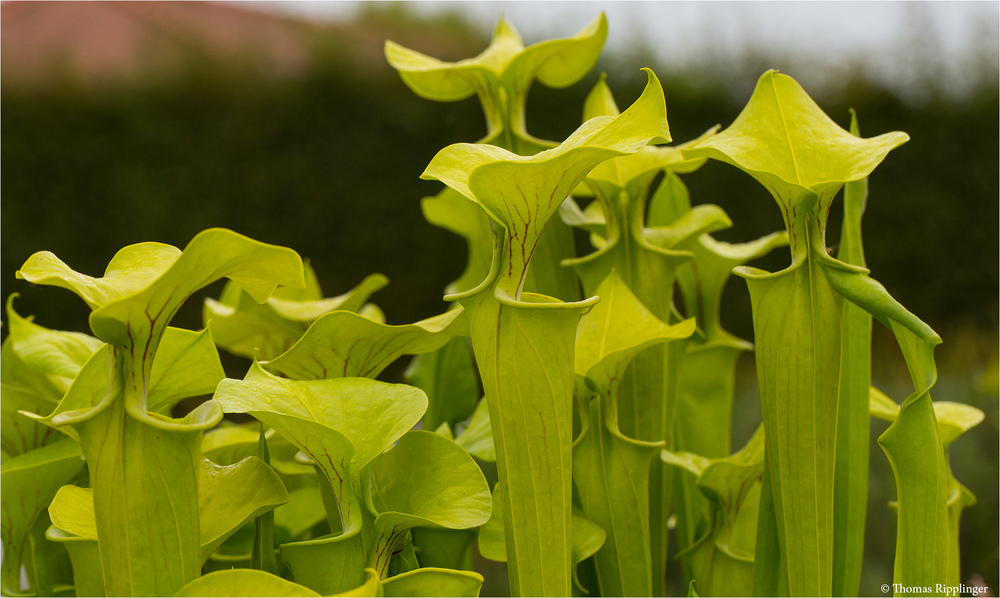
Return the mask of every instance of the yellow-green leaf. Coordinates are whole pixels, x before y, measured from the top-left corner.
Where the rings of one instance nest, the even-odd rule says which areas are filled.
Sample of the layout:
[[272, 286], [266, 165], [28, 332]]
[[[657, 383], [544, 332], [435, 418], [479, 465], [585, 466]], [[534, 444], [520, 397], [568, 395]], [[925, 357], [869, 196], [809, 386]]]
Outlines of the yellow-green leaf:
[[194, 580], [176, 592], [174, 597], [196, 597], [200, 596], [211, 597], [248, 597], [257, 596], [282, 597], [319, 597], [319, 594], [303, 586], [263, 571], [251, 569], [230, 569], [212, 572]]

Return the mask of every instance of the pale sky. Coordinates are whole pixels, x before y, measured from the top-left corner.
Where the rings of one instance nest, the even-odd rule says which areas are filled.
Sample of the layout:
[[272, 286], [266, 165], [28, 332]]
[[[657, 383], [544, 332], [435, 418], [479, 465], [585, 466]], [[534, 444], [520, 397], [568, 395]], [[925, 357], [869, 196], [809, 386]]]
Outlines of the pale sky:
[[[527, 44], [550, 38], [572, 35], [604, 10], [610, 23], [606, 52], [624, 51], [638, 39], [655, 50], [666, 65], [693, 64], [711, 54], [728, 64], [737, 64], [747, 47], [761, 48], [774, 55], [797, 57], [820, 67], [820, 72], [795, 73], [804, 84], [822, 85], [848, 64], [857, 63], [870, 74], [905, 92], [917, 78], [928, 76], [927, 63], [936, 64], [935, 73], [945, 79], [946, 86], [960, 92], [967, 81], [968, 63], [976, 54], [992, 56], [995, 62], [1000, 51], [1000, 1], [964, 2], [767, 2], [603, 1], [437, 1], [407, 2], [420, 15], [456, 10], [484, 32], [491, 32], [501, 12], [518, 29]], [[266, 1], [255, 2], [255, 8], [320, 19], [341, 20], [350, 18], [364, 3], [352, 1]]]

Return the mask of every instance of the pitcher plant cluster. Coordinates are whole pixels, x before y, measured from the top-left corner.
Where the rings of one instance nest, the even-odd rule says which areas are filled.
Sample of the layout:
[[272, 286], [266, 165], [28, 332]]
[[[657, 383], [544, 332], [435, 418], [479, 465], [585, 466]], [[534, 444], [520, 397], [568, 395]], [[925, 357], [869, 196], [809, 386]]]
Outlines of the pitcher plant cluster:
[[[420, 204], [428, 222], [464, 237], [469, 248], [466, 269], [445, 291], [450, 310], [410, 325], [389, 325], [370, 297], [389, 282], [375, 273], [341, 296], [325, 297], [311, 266], [291, 249], [264, 244], [220, 228], [202, 231], [183, 250], [159, 243], [130, 244], [115, 255], [100, 278], [79, 273], [48, 251], [31, 255], [16, 274], [20, 280], [68, 289], [90, 306], [90, 334], [49, 330], [15, 311], [15, 293], [7, 300], [8, 333], [2, 349], [2, 586], [4, 595], [153, 596], [478, 596], [483, 582], [473, 557], [505, 562], [514, 596], [663, 596], [668, 558], [680, 560], [684, 586], [692, 595], [857, 596], [864, 551], [871, 416], [892, 422], [878, 441], [895, 475], [895, 587], [922, 588], [959, 584], [958, 519], [976, 499], [950, 472], [947, 447], [984, 416], [971, 406], [932, 400], [938, 335], [888, 294], [866, 269], [861, 234], [869, 174], [908, 136], [900, 131], [862, 139], [853, 113], [849, 131], [837, 126], [788, 75], [766, 71], [736, 122], [672, 146], [663, 90], [652, 70], [640, 98], [620, 110], [603, 76], [585, 100], [582, 125], [561, 143], [537, 138], [526, 131], [525, 102], [533, 81], [559, 89], [579, 81], [596, 63], [608, 31], [603, 15], [573, 37], [524, 46], [514, 27], [501, 19], [489, 48], [474, 58], [448, 64], [387, 41], [385, 55], [413, 93], [436, 102], [479, 98], [488, 128], [481, 142], [451, 144], [432, 157], [421, 178], [441, 181], [443, 189]], [[733, 245], [711, 235], [734, 225], [719, 206], [692, 203], [682, 177], [714, 159], [747, 172], [772, 194], [787, 230]], [[893, 330], [915, 388], [901, 403], [870, 387], [872, 318]], [[754, 352], [763, 422], [744, 447], [730, 446], [736, 362], [746, 352]], [[733, 273], [747, 282], [753, 307], [754, 345], [721, 326], [721, 296]], [[171, 318], [195, 290], [227, 277], [220, 298], [205, 300], [201, 332], [170, 327]], [[845, 202], [837, 257], [827, 249], [826, 226], [832, 202]], [[744, 264], [779, 248], [790, 252], [791, 265], [773, 274]], [[253, 361], [243, 380], [225, 378], [218, 349]], [[413, 355], [403, 385], [376, 380], [390, 362]], [[172, 415], [179, 401], [211, 396], [181, 418]], [[577, 251], [577, 230], [594, 249]]]

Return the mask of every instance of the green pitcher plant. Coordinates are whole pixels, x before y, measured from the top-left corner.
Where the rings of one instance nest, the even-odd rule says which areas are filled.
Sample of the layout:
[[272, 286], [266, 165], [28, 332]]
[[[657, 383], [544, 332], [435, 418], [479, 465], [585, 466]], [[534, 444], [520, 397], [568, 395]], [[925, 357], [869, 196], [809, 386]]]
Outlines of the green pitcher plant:
[[[602, 14], [572, 38], [549, 40], [525, 48], [519, 35], [512, 25], [502, 18], [497, 25], [490, 46], [477, 57], [453, 63], [445, 63], [400, 46], [390, 41], [386, 43], [385, 52], [388, 62], [396, 69], [407, 86], [419, 96], [436, 101], [455, 101], [477, 95], [486, 117], [487, 133], [480, 143], [495, 145], [519, 155], [531, 155], [555, 147], [557, 143], [537, 138], [526, 132], [525, 109], [529, 89], [535, 79], [551, 88], [563, 88], [577, 82], [591, 69], [599, 56], [607, 35], [607, 21]], [[421, 203], [429, 222], [465, 236], [469, 245], [470, 257], [466, 271], [449, 292], [467, 291], [484, 279], [489, 270], [491, 248], [488, 218], [461, 195], [447, 189]], [[567, 301], [580, 299], [573, 273], [560, 267], [561, 260], [574, 256], [574, 244], [571, 232], [559, 219], [553, 219], [546, 227], [535, 247], [536, 257], [527, 273], [526, 290], [553, 296]]]
[[[436, 350], [446, 343], [456, 331], [462, 332], [462, 308], [458, 308], [411, 325], [391, 326], [383, 323], [381, 313], [370, 305], [362, 306], [371, 289], [385, 284], [385, 278], [374, 274], [352, 291], [339, 297], [324, 300], [311, 297], [270, 302], [271, 313], [267, 325], [256, 319], [239, 328], [247, 339], [273, 344], [272, 339], [278, 336], [269, 323], [279, 322], [293, 328], [296, 320], [311, 316], [308, 327], [287, 350], [260, 363], [261, 368], [298, 381], [306, 381], [358, 377], [374, 378], [388, 365], [403, 354], [418, 354]], [[303, 571], [302, 558], [321, 559], [331, 550], [341, 558], [360, 559], [367, 548], [348, 542], [366, 528], [347, 528], [341, 514], [345, 503], [354, 504], [329, 483], [329, 474], [312, 458], [302, 460], [316, 467], [321, 479], [318, 490], [326, 501], [327, 518], [334, 533], [322, 541], [289, 542], [280, 545], [289, 567], [299, 570], [298, 576], [311, 587], [340, 590], [352, 587], [365, 572], [362, 566], [337, 580], [323, 574], [329, 570], [317, 571], [311, 579]], [[206, 323], [214, 330], [212, 317], [225, 312], [216, 307], [220, 303], [206, 301]], [[247, 309], [238, 309], [227, 320], [248, 313], [257, 308], [250, 304]], [[378, 570], [384, 577], [392, 553], [388, 553]], [[344, 547], [349, 545], [361, 550], [345, 551]], [[261, 351], [255, 346], [251, 352], [260, 355]], [[287, 433], [281, 435], [297, 444]], [[408, 535], [394, 541], [409, 540]]]
[[85, 466], [79, 444], [67, 437], [18, 456], [5, 460], [0, 468], [0, 478], [2, 482], [3, 518], [3, 594], [8, 595], [25, 595], [20, 588], [20, 572], [23, 565], [31, 586], [41, 594], [44, 590], [51, 594], [73, 584], [73, 576], [64, 561], [66, 554], [60, 555], [56, 546], [46, 541], [45, 534], [49, 526], [48, 507], [61, 487], [74, 479]]
[[282, 354], [298, 341], [318, 318], [333, 311], [363, 313], [376, 320], [379, 313], [375, 306], [367, 302], [371, 295], [388, 284], [388, 279], [379, 273], [367, 277], [353, 289], [339, 296], [324, 298], [313, 268], [307, 261], [304, 265], [305, 285], [302, 289], [280, 285], [264, 304], [259, 304], [236, 283], [228, 282], [223, 289], [219, 299], [206, 298], [203, 308], [203, 319], [216, 345], [232, 354], [252, 359], [269, 360]]
[[[685, 245], [693, 258], [677, 270], [677, 279], [686, 310], [700, 325], [699, 331], [686, 345], [685, 351], [677, 367], [679, 379], [674, 420], [674, 449], [712, 459], [726, 458], [730, 453], [730, 435], [735, 387], [735, 370], [739, 357], [754, 348], [751, 344], [728, 333], [721, 325], [721, 302], [723, 292], [733, 269], [787, 244], [787, 235], [783, 232], [770, 234], [750, 242], [733, 244], [715, 240], [710, 234], [704, 233]], [[710, 523], [711, 503], [696, 487], [692, 477], [683, 474], [676, 478], [674, 503], [679, 552], [686, 552], [702, 534], [701, 527]], [[680, 178], [671, 173], [651, 200], [649, 220], [650, 225], [667, 226], [683, 222], [692, 212], [689, 193]], [[688, 582], [692, 579], [688, 560], [682, 560]]]
[[[0, 589], [5, 596], [474, 596], [496, 587], [504, 563], [513, 596], [658, 596], [675, 586], [691, 596], [855, 596], [862, 592], [872, 416], [890, 423], [877, 440], [894, 474], [896, 538], [892, 584], [896, 595], [952, 593], [960, 584], [960, 519], [977, 497], [957, 479], [949, 461], [950, 445], [987, 417], [973, 406], [930, 398], [939, 376], [933, 350], [942, 339], [869, 276], [861, 234], [870, 174], [908, 135], [899, 131], [862, 139], [854, 112], [848, 131], [833, 122], [791, 77], [767, 70], [734, 123], [671, 146], [664, 89], [650, 69], [639, 99], [620, 111], [603, 74], [583, 101], [583, 123], [561, 142], [539, 139], [527, 131], [527, 96], [533, 82], [566, 89], [594, 67], [608, 34], [603, 14], [572, 37], [525, 45], [511, 23], [501, 19], [486, 50], [470, 59], [447, 63], [387, 41], [384, 55], [409, 90], [430, 101], [479, 100], [487, 131], [477, 143], [453, 143], [432, 156], [421, 178], [441, 182], [445, 189], [420, 201], [426, 222], [463, 237], [468, 251], [464, 269], [445, 290], [446, 311], [393, 326], [371, 297], [389, 282], [376, 272], [339, 295], [326, 297], [313, 266], [294, 251], [212, 227], [182, 249], [153, 241], [125, 246], [98, 277], [77, 272], [50, 252], [34, 253], [14, 275], [27, 283], [70, 289], [90, 307], [89, 332], [52, 330], [15, 310], [16, 292], [6, 298], [6, 337], [0, 349], [0, 506], [3, 556]], [[747, 242], [725, 242], [721, 231], [740, 228], [719, 206], [701, 202], [682, 180], [712, 159], [741, 169], [771, 192], [786, 228]], [[899, 403], [871, 387], [873, 318], [894, 333], [914, 390]], [[753, 351], [763, 422], [738, 451], [731, 447], [738, 393], [737, 360]], [[744, 341], [724, 329], [724, 290], [734, 274], [748, 281], [754, 336]], [[201, 331], [170, 327], [171, 318], [196, 291], [225, 278], [220, 295], [204, 300]], [[838, 252], [829, 249], [825, 226], [842, 188], [844, 206]], [[791, 265], [773, 273], [750, 266], [754, 260], [787, 246]], [[246, 360], [245, 370], [226, 375], [218, 350]], [[679, 561], [679, 579], [667, 580], [669, 562]], [[409, 359], [400, 383], [391, 364]]]
[[[571, 563], [573, 570], [574, 587], [581, 595], [589, 595], [592, 590], [584, 586], [579, 575], [579, 565], [591, 557], [602, 548], [606, 540], [606, 533], [602, 527], [587, 519], [582, 512], [574, 507], [572, 515], [571, 534]], [[499, 481], [494, 489], [494, 500], [493, 511], [490, 518], [479, 530], [477, 537], [477, 546], [480, 553], [486, 559], [499, 562], [508, 562], [505, 535], [503, 500], [504, 492]], [[580, 595], [576, 591], [573, 595]]]
[[[0, 352], [2, 374], [3, 460], [1, 471], [3, 553], [2, 590], [5, 595], [47, 595], [72, 591], [74, 584], [73, 568], [65, 548], [46, 539], [46, 534], [51, 525], [48, 508], [59, 489], [67, 484], [85, 479], [85, 465], [79, 443], [56, 430], [35, 421], [21, 412], [50, 412], [70, 388], [83, 366], [104, 344], [88, 334], [51, 330], [32, 322], [33, 318], [20, 316], [12, 307], [17, 294], [12, 294], [7, 302], [9, 333]], [[20, 572], [23, 566], [30, 590], [20, 589]]]
[[[200, 551], [199, 564], [204, 563], [215, 550], [249, 521], [289, 501], [289, 497], [279, 477], [265, 462], [255, 457], [248, 457], [238, 463], [222, 467], [206, 459], [202, 460], [199, 470], [198, 489], [199, 539]], [[77, 594], [107, 596], [108, 578], [114, 576], [100, 565], [100, 545], [96, 523], [94, 494], [93, 489], [68, 485], [61, 487], [49, 506], [49, 513], [52, 524], [45, 535], [49, 540], [66, 544], [72, 564]]]
[[506, 538], [512, 592], [517, 595], [569, 595], [571, 551], [571, 464], [573, 380], [572, 369], [575, 331], [580, 314], [596, 302], [596, 298], [568, 304], [549, 297], [522, 292], [528, 264], [543, 227], [565, 198], [597, 164], [612, 157], [636, 152], [653, 140], [669, 140], [662, 90], [653, 73], [647, 70], [648, 84], [642, 95], [623, 116], [591, 119], [557, 147], [526, 158], [489, 145], [455, 144], [439, 152], [422, 176], [441, 180], [477, 203], [488, 213], [493, 228], [494, 256], [489, 277], [469, 293], [447, 297], [461, 302], [470, 316], [472, 341], [488, 401], [504, 497]]
[[[948, 458], [949, 446], [963, 434], [983, 421], [985, 416], [981, 410], [965, 404], [942, 401], [937, 401], [932, 404], [947, 471], [947, 534], [945, 539], [938, 535], [934, 539], [939, 550], [942, 545], [947, 547], [946, 575], [942, 583], [939, 576], [932, 587], [936, 591], [938, 584], [957, 587], [960, 583], [958, 530], [962, 511], [976, 503], [976, 497], [953, 476]], [[871, 416], [893, 423], [898, 419], [901, 410], [899, 405], [872, 386], [869, 390]], [[936, 460], [903, 473], [904, 469], [899, 468], [898, 481], [903, 484], [902, 476], [916, 478], [921, 477], [921, 470], [936, 470]], [[907, 563], [907, 552], [897, 552], [897, 566], [912, 566], [913, 560]], [[924, 492], [932, 496], [938, 493], [937, 479], [932, 478], [933, 483], [925, 485]], [[898, 582], [909, 587], [916, 587], [917, 578], [906, 576]], [[913, 532], [900, 526], [900, 534]], [[911, 540], [906, 536], [898, 538], [900, 542]], [[899, 502], [890, 505], [898, 512]], [[935, 524], [932, 528], [936, 533], [941, 529]], [[894, 471], [899, 462], [893, 461]]]
[[[688, 143], [671, 147], [648, 146], [634, 154], [611, 159], [593, 169], [574, 194], [592, 194], [595, 198], [584, 211], [570, 198], [560, 207], [561, 215], [567, 223], [589, 232], [596, 251], [588, 255], [563, 262], [576, 271], [587, 294], [595, 295], [597, 286], [613, 271], [617, 271], [625, 284], [651, 314], [665, 323], [676, 323], [673, 291], [678, 269], [693, 257], [684, 247], [701, 233], [728, 225], [728, 217], [715, 205], [700, 206], [669, 227], [647, 227], [646, 206], [651, 186], [660, 172], [679, 173], [692, 172], [704, 163], [705, 159], [686, 159], [679, 150]], [[682, 341], [650, 348], [637, 354], [625, 371], [614, 417], [625, 435], [640, 441], [671, 443], [680, 358], [684, 352]], [[653, 594], [662, 594], [667, 554], [667, 521], [671, 513], [672, 483], [669, 469], [657, 461], [652, 464], [648, 498]], [[617, 116], [620, 112], [603, 77], [585, 100], [584, 118]], [[670, 187], [669, 180], [657, 188], [657, 194]], [[701, 137], [714, 135], [714, 127]]]
[[[867, 407], [871, 376], [871, 349], [872, 317], [867, 311], [846, 300], [842, 306], [841, 322], [843, 343], [841, 365], [834, 498], [835, 527], [834, 532], [834, 567], [833, 592], [842, 596], [857, 596], [861, 573], [868, 486], [870, 419]], [[866, 266], [861, 229], [861, 222], [867, 203], [868, 177], [845, 183], [843, 193], [843, 218], [837, 259], [850, 265], [862, 267]], [[850, 131], [852, 135], [861, 136], [856, 113], [852, 112]]]
[[[281, 545], [281, 555], [298, 582], [315, 591], [328, 594], [346, 591], [364, 584], [366, 568], [374, 569], [381, 580], [388, 576], [390, 560], [402, 551], [410, 528], [427, 525], [456, 529], [479, 526], [488, 519], [491, 505], [489, 489], [479, 469], [465, 451], [454, 442], [431, 432], [409, 431], [423, 415], [427, 399], [419, 389], [354, 377], [298, 381], [275, 377], [255, 364], [243, 381], [224, 379], [216, 392], [216, 399], [230, 412], [249, 413], [295, 444], [319, 473], [336, 501], [329, 513], [335, 533], [312, 540]], [[428, 471], [417, 473], [420, 466]]]
[[[558, 144], [529, 135], [525, 126], [525, 105], [529, 88], [536, 78], [548, 87], [565, 87], [578, 81], [594, 64], [606, 39], [607, 23], [602, 15], [572, 38], [546, 41], [526, 48], [511, 23], [501, 19], [496, 28], [490, 47], [477, 57], [453, 63], [445, 63], [390, 42], [386, 42], [386, 58], [409, 88], [422, 97], [437, 101], [457, 101], [476, 94], [486, 116], [487, 134], [480, 142], [498, 146], [519, 155], [532, 155]], [[429, 404], [424, 424], [429, 429], [436, 429], [445, 421], [452, 429], [472, 413], [479, 397], [470, 348], [464, 339], [454, 338], [439, 350], [422, 354], [415, 359], [407, 373], [407, 380], [427, 391]], [[468, 252], [467, 264], [461, 276], [446, 288], [448, 295], [470, 291], [488, 276], [492, 260], [493, 244], [490, 219], [476, 203], [450, 187], [445, 187], [439, 194], [422, 199], [421, 207], [427, 221], [465, 238]], [[574, 242], [571, 230], [558, 219], [551, 219], [544, 228], [535, 248], [523, 289], [567, 300], [579, 300], [579, 289], [572, 271], [561, 267], [561, 261], [574, 255]]]
[[[757, 569], [762, 577], [757, 589], [774, 593], [784, 587], [792, 595], [829, 595], [833, 592], [834, 494], [842, 346], [841, 313], [844, 297], [894, 328], [909, 362], [918, 392], [913, 398], [926, 397], [933, 380], [927, 373], [931, 349], [940, 339], [932, 330], [892, 299], [882, 286], [868, 277], [868, 270], [832, 259], [826, 251], [825, 226], [833, 196], [847, 182], [865, 179], [889, 151], [909, 139], [904, 133], [889, 133], [870, 139], [855, 137], [832, 122], [793, 79], [770, 70], [761, 77], [748, 105], [729, 128], [689, 149], [687, 155], [719, 159], [744, 170], [769, 190], [781, 208], [788, 233], [793, 265], [775, 274], [743, 266], [734, 272], [748, 280], [753, 304], [757, 366], [766, 439], [767, 480], [761, 498], [761, 518], [770, 520], [764, 509], [772, 508], [775, 526], [758, 525]], [[933, 443], [933, 412], [929, 412], [929, 441]], [[764, 555], [759, 550], [762, 545], [770, 547]]]
[[703, 595], [724, 596], [751, 596], [753, 589], [756, 525], [764, 463], [764, 437], [762, 428], [758, 428], [754, 435], [742, 449], [733, 455], [709, 458], [685, 451], [663, 451], [661, 457], [665, 462], [670, 463], [693, 475], [698, 489], [710, 505], [701, 529], [701, 534], [691, 546], [677, 555], [686, 563], [690, 578], [689, 587], [697, 589]]
[[625, 372], [635, 357], [651, 347], [690, 336], [694, 332], [695, 320], [691, 318], [672, 326], [666, 325], [646, 309], [613, 269], [596, 291], [603, 300], [581, 319], [577, 333], [575, 368], [577, 380], [583, 431], [573, 446], [573, 479], [586, 517], [604, 528], [607, 534], [605, 545], [595, 556], [596, 573], [602, 595], [640, 596], [653, 594], [654, 580], [662, 569], [654, 565], [650, 534], [650, 465], [665, 445], [664, 441], [645, 441], [628, 437], [619, 429], [619, 396], [626, 380]]
[[[224, 276], [236, 281], [258, 301], [264, 301], [278, 284], [302, 284], [302, 262], [294, 251], [257, 242], [227, 230], [214, 228], [197, 235], [184, 251], [168, 245], [149, 243], [128, 246], [116, 254], [101, 278], [75, 272], [48, 251], [34, 254], [16, 274], [31, 283], [64, 287], [78, 294], [91, 308], [90, 324], [95, 336], [108, 344], [87, 361], [72, 386], [52, 413], [36, 419], [54, 427], [67, 430], [81, 442], [89, 469], [96, 529], [108, 595], [171, 594], [200, 574], [198, 479], [201, 433], [217, 424], [223, 415], [219, 404], [209, 400], [180, 420], [169, 417], [169, 408], [183, 398], [211, 392], [223, 374], [217, 356], [207, 336], [168, 329], [168, 323], [182, 303], [196, 290]], [[200, 342], [208, 341], [214, 359], [190, 358]], [[154, 357], [167, 353], [175, 359], [163, 367], [158, 385]], [[185, 366], [172, 376], [174, 364]]]
[[534, 137], [527, 132], [525, 122], [525, 109], [529, 88], [535, 79], [551, 88], [564, 88], [580, 80], [596, 64], [607, 35], [607, 21], [602, 14], [572, 38], [548, 40], [525, 48], [519, 34], [509, 22], [501, 18], [494, 32], [490, 46], [477, 57], [452, 63], [446, 63], [403, 47], [391, 41], [386, 41], [385, 54], [390, 65], [397, 70], [408, 87], [421, 97], [436, 101], [458, 101], [476, 94], [486, 115], [487, 134], [480, 142], [498, 146], [520, 155], [531, 155], [556, 145]]
[[[525, 105], [529, 88], [536, 78], [548, 87], [566, 87], [583, 77], [597, 59], [606, 37], [607, 23], [602, 15], [573, 38], [543, 42], [526, 48], [512, 25], [501, 18], [489, 47], [478, 57], [453, 63], [445, 63], [402, 47], [392, 42], [386, 42], [386, 57], [409, 88], [422, 97], [438, 101], [453, 101], [477, 95], [486, 117], [487, 134], [481, 141], [521, 155], [532, 155], [558, 144], [529, 135], [525, 126]], [[429, 404], [424, 424], [428, 429], [438, 429], [444, 421], [453, 429], [471, 414], [480, 395], [470, 348], [465, 339], [454, 338], [439, 350], [422, 354], [412, 364], [406, 379], [427, 391]], [[427, 221], [465, 238], [468, 251], [467, 265], [461, 276], [447, 287], [446, 293], [455, 294], [471, 290], [488, 276], [492, 259], [493, 245], [490, 219], [476, 203], [450, 187], [445, 187], [439, 194], [422, 199], [421, 207]], [[579, 300], [579, 289], [572, 271], [561, 267], [561, 261], [574, 255], [574, 242], [571, 230], [558, 219], [550, 219], [534, 247], [533, 257], [524, 282], [524, 290], [568, 300]], [[438, 543], [459, 543], [463, 554], [470, 538], [464, 534], [419, 530], [420, 536], [434, 536]], [[446, 561], [457, 558], [441, 555]]]

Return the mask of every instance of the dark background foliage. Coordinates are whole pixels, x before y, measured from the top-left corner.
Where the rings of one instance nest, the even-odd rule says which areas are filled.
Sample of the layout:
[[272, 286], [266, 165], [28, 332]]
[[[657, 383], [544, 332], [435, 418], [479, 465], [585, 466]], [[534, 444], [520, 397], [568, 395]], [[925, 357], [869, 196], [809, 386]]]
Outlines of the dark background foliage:
[[[381, 44], [387, 37], [446, 60], [475, 56], [489, 41], [455, 16], [422, 20], [395, 5], [366, 11], [349, 28], [282, 22], [307, 49], [309, 65], [289, 74], [262, 67], [260, 61], [213, 54], [193, 40], [173, 44], [181, 57], [175, 68], [92, 83], [65, 65], [40, 84], [5, 75], [0, 92], [2, 159], [0, 166], [2, 295], [21, 294], [14, 307], [52, 329], [87, 330], [87, 306], [62, 290], [34, 288], [13, 278], [15, 270], [35, 251], [50, 250], [80, 272], [98, 276], [122, 245], [153, 240], [182, 247], [204, 227], [224, 226], [259, 240], [292, 247], [313, 264], [327, 296], [343, 293], [372, 272], [383, 272], [393, 283], [374, 297], [393, 324], [408, 323], [443, 311], [442, 288], [461, 272], [465, 258], [464, 241], [423, 221], [418, 199], [438, 192], [439, 184], [417, 179], [434, 154], [449, 143], [477, 140], [485, 133], [482, 113], [475, 100], [440, 105], [414, 96], [381, 57]], [[982, 503], [963, 516], [963, 582], [976, 573], [997, 589], [997, 435], [998, 221], [998, 117], [997, 56], [986, 57], [977, 88], [957, 99], [930, 82], [924, 101], [911, 102], [860, 74], [813, 98], [846, 129], [850, 108], [857, 109], [864, 137], [902, 129], [912, 140], [892, 153], [872, 176], [864, 229], [869, 268], [894, 297], [937, 330], [946, 341], [938, 351], [941, 382], [934, 398], [972, 403], [986, 412], [987, 420], [953, 447], [952, 467]], [[637, 98], [644, 79], [638, 68], [650, 65], [663, 81], [673, 138], [684, 142], [716, 124], [728, 125], [739, 113], [762, 70], [785, 63], [768, 55], [748, 55], [746, 63], [757, 67], [734, 76], [732, 69], [671, 72], [640, 47], [627, 55], [607, 55], [583, 81], [565, 90], [534, 86], [528, 101], [528, 129], [537, 136], [560, 141], [580, 123], [583, 98], [604, 70], [620, 106]], [[783, 227], [775, 202], [753, 179], [726, 165], [712, 162], [685, 178], [695, 203], [716, 203], [725, 209], [736, 225], [716, 238], [743, 242]], [[884, 505], [894, 494], [891, 473], [878, 447], [872, 444], [873, 486], [863, 592], [891, 579], [895, 522]], [[876, 325], [874, 381], [900, 402], [911, 388], [890, 335]], [[746, 286], [736, 279], [726, 291], [724, 323], [733, 333], [753, 338]], [[744, 364], [736, 438], [746, 439], [759, 419], [751, 360]], [[218, 294], [218, 283], [188, 303], [174, 325], [200, 329], [200, 297]], [[788, 265], [787, 253], [779, 252], [757, 265], [774, 271]], [[840, 213], [831, 216], [827, 242], [837, 243]], [[229, 375], [242, 377], [246, 364], [231, 358]], [[398, 378], [402, 364], [387, 371], [389, 379]], [[14, 6], [3, 5], [7, 22]]]

